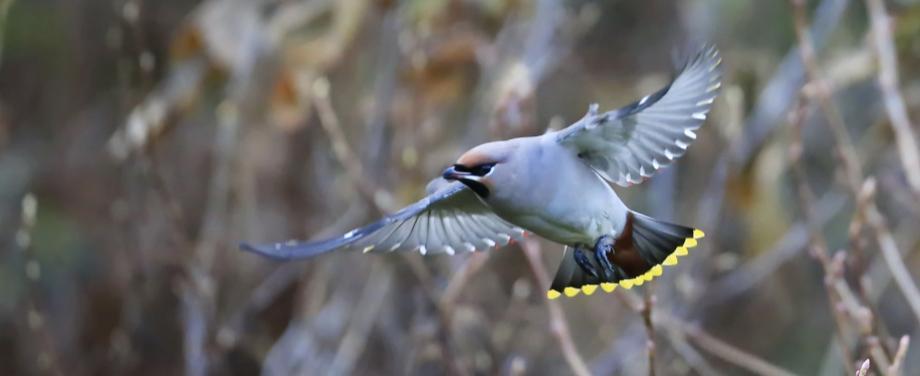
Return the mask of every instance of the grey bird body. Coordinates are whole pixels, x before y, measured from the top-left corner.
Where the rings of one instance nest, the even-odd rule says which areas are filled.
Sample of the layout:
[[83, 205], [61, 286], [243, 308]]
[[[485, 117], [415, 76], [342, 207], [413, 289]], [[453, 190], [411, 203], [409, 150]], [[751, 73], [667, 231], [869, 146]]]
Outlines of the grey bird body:
[[556, 131], [541, 136], [520, 138], [498, 142], [499, 146], [513, 148], [514, 155], [510, 158], [508, 167], [495, 171], [493, 179], [500, 179], [503, 183], [494, 187], [486, 202], [502, 219], [542, 237], [564, 245], [591, 244], [602, 235], [617, 235], [622, 229], [626, 218], [627, 208], [607, 183], [590, 167], [569, 150], [556, 142]]
[[668, 86], [631, 104], [600, 114], [595, 103], [585, 116], [565, 129], [536, 136], [486, 143], [470, 149], [428, 185], [428, 196], [385, 218], [337, 237], [315, 242], [292, 241], [257, 245], [242, 243], [243, 249], [281, 260], [300, 259], [341, 249], [356, 249], [366, 252], [416, 251], [423, 254], [471, 252], [505, 245], [529, 232], [573, 249], [565, 254], [547, 297], [590, 295], [599, 287], [608, 292], [619, 286], [627, 288], [649, 281], [662, 273], [662, 266], [674, 265], [703, 235], [703, 231], [654, 219], [628, 209], [613, 190], [609, 182], [625, 187], [642, 182], [683, 155], [697, 137], [696, 131], [702, 126], [721, 86], [719, 53], [711, 47], [700, 51], [686, 63]]

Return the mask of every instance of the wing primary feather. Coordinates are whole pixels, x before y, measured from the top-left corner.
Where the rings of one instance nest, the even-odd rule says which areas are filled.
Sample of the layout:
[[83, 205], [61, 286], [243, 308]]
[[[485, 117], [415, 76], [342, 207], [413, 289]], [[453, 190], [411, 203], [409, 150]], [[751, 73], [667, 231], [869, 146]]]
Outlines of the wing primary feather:
[[421, 221], [421, 225], [419, 228], [418, 237], [417, 235], [419, 250], [424, 256], [427, 252], [428, 237], [430, 233], [430, 211], [426, 211], [426, 212], [418, 217], [425, 217], [425, 219]]
[[441, 223], [444, 229], [445, 241], [446, 244], [453, 249], [460, 246], [462, 242], [459, 237], [455, 218], [457, 217], [457, 210], [449, 210], [446, 214], [441, 216]]
[[436, 211], [433, 210], [429, 217], [430, 229], [427, 245], [431, 249], [437, 253], [445, 249], [443, 246], [447, 243], [446, 233], [444, 229], [443, 218], [440, 210]]
[[393, 234], [397, 232], [407, 221], [403, 220], [398, 222], [394, 227], [393, 225], [391, 230], [384, 235], [384, 236], [377, 240], [375, 245], [384, 246], [388, 245], [387, 241], [391, 238]]
[[339, 236], [319, 241], [311, 242], [302, 242], [292, 241], [263, 244], [240, 243], [239, 246], [243, 250], [259, 254], [277, 260], [290, 260], [307, 258], [332, 251], [341, 248], [352, 245], [369, 235], [374, 233], [386, 225], [391, 218], [385, 218], [363, 227], [357, 228]]
[[471, 215], [463, 218], [464, 224], [468, 227], [470, 231], [468, 235], [470, 236], [469, 241], [475, 244], [477, 250], [484, 250], [489, 247], [488, 243], [484, 242], [483, 240], [487, 231], [481, 226], [475, 216]]
[[475, 235], [474, 240], [475, 242], [480, 244], [482, 250], [490, 248], [494, 243], [491, 246], [486, 240], [489, 231], [484, 227], [480, 221], [481, 215], [476, 214], [469, 217], [467, 222], [474, 230]]
[[279, 260], [290, 260], [310, 257], [342, 248], [359, 249], [365, 252], [376, 251], [417, 250], [421, 253], [452, 253], [496, 246], [496, 242], [504, 244], [520, 234], [513, 232], [514, 228], [499, 218], [468, 188], [458, 181], [439, 185], [428, 184], [431, 190], [428, 196], [380, 220], [363, 227], [357, 228], [337, 237], [313, 242], [301, 242], [293, 241], [263, 244], [240, 243], [241, 249]]
[[407, 245], [409, 249], [414, 249], [421, 243], [417, 239], [418, 236], [415, 230], [421, 216], [422, 215], [418, 215], [414, 217], [413, 223], [405, 237], [400, 243], [401, 244], [405, 245], [406, 241], [415, 241]]

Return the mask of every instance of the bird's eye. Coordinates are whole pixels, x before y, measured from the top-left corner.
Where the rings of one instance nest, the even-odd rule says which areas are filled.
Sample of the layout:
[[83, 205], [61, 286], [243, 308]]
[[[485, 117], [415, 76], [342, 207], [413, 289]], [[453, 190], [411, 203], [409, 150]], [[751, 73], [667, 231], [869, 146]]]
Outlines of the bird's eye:
[[485, 163], [487, 164], [482, 164], [471, 167], [467, 167], [463, 165], [457, 164], [453, 166], [456, 171], [468, 173], [472, 175], [479, 176], [484, 176], [490, 173], [495, 165], [495, 163]]
[[477, 176], [484, 176], [491, 172], [491, 171], [495, 164], [491, 163], [492, 164], [484, 164], [476, 166], [472, 168], [471, 169], [470, 173]]

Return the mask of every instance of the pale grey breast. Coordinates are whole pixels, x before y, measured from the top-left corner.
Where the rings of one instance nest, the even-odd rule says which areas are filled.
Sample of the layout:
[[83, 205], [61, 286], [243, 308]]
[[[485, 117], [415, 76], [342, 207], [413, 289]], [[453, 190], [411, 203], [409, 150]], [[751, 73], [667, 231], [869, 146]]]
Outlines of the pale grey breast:
[[626, 207], [609, 186], [592, 169], [569, 150], [560, 146], [550, 137], [521, 139], [522, 144], [517, 151], [524, 158], [514, 158], [520, 161], [526, 161], [515, 166], [514, 171], [504, 180], [515, 189], [505, 190], [489, 199], [489, 203], [497, 213], [505, 219], [550, 240], [571, 245], [577, 243], [592, 244], [600, 236], [606, 234], [616, 235], [623, 226], [626, 216]]

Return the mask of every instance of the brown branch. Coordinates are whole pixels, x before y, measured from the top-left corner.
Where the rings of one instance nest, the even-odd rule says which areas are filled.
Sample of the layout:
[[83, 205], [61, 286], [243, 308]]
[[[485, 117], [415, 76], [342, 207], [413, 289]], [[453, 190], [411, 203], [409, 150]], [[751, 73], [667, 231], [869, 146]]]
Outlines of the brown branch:
[[[818, 85], [815, 93], [821, 108], [827, 118], [836, 142], [842, 163], [846, 182], [855, 201], [860, 202], [862, 175], [857, 155], [838, 110], [831, 100], [829, 90], [821, 85], [820, 70], [810, 40], [807, 29], [804, 0], [791, 0], [794, 6], [796, 32], [802, 47], [802, 58], [808, 68], [809, 76], [812, 82]], [[889, 267], [894, 275], [896, 284], [904, 295], [918, 320], [920, 320], [920, 291], [915, 284], [901, 258], [895, 242], [888, 229], [884, 219], [873, 200], [867, 200], [865, 205], [857, 206], [862, 211], [856, 215], [865, 218], [874, 232], [875, 238]]]
[[828, 296], [830, 309], [834, 318], [837, 344], [842, 354], [842, 358], [849, 374], [854, 372], [850, 363], [849, 347], [846, 342], [845, 329], [847, 322], [840, 308], [843, 307], [842, 296], [853, 295], [848, 292], [849, 288], [842, 280], [840, 267], [836, 267], [828, 253], [826, 240], [821, 236], [822, 229], [815, 214], [814, 203], [815, 199], [814, 195], [807, 183], [807, 174], [801, 163], [801, 157], [803, 150], [801, 131], [804, 122], [805, 108], [804, 101], [800, 100], [791, 114], [789, 123], [792, 128], [792, 135], [788, 155], [790, 165], [797, 185], [797, 196], [806, 224], [809, 229], [809, 246], [812, 256], [819, 261], [825, 276], [824, 283]]
[[897, 349], [895, 355], [891, 364], [887, 369], [887, 375], [901, 375], [902, 373], [901, 367], [903, 366], [903, 361], [906, 355], [910, 342], [910, 337], [906, 335], [900, 339], [898, 348]]
[[[873, 232], [883, 257], [892, 273], [895, 281], [919, 321], [920, 319], [920, 293], [901, 257], [896, 243], [887, 226], [884, 218], [874, 202], [874, 179], [869, 179], [864, 182], [859, 160], [839, 111], [833, 102], [828, 88], [824, 85], [820, 75], [820, 69], [808, 34], [804, 0], [791, 0], [793, 6], [796, 34], [802, 47], [802, 59], [808, 70], [809, 79], [817, 88], [814, 93], [831, 129], [842, 164], [846, 185], [853, 199], [857, 204], [855, 217], [866, 221]], [[878, 364], [887, 364], [887, 359], [883, 351], [873, 351]], [[861, 326], [863, 335], [871, 334], [871, 317]], [[888, 67], [883, 66], [882, 70], [888, 70], [887, 75], [893, 74], [893, 61], [886, 61]], [[850, 308], [852, 317], [859, 317], [859, 312], [872, 312], [867, 309], [863, 310]], [[896, 80], [896, 76], [889, 76], [886, 80]], [[850, 363], [845, 359], [845, 365], [850, 368]], [[883, 8], [874, 10], [883, 14]], [[842, 287], [846, 287], [846, 283], [839, 283]], [[886, 84], [895, 85], [897, 81]], [[843, 298], [848, 294], [841, 294]], [[893, 57], [889, 55], [885, 59]]]
[[393, 276], [390, 270], [378, 260], [372, 267], [369, 275], [361, 293], [358, 303], [353, 312], [348, 328], [342, 338], [332, 362], [325, 372], [332, 375], [347, 375], [353, 373], [355, 364], [364, 351], [370, 331], [391, 289]]
[[25, 325], [19, 327], [28, 331], [27, 337], [31, 338], [34, 342], [34, 349], [25, 350], [34, 350], [36, 368], [41, 374], [62, 375], [59, 355], [55, 345], [57, 342], [47, 323], [48, 315], [42, 307], [37, 296], [37, 292], [41, 283], [41, 265], [34, 254], [32, 247], [32, 238], [37, 216], [38, 202], [34, 194], [28, 191], [21, 200], [20, 224], [15, 234], [15, 246], [21, 252], [23, 272], [26, 287], [29, 291], [23, 309]]
[[762, 282], [774, 277], [777, 270], [788, 262], [798, 259], [803, 250], [808, 248], [811, 234], [811, 228], [824, 228], [837, 215], [844, 209], [847, 197], [837, 192], [826, 192], [816, 201], [814, 210], [817, 217], [815, 223], [808, 223], [804, 220], [799, 220], [791, 224], [785, 235], [778, 239], [770, 249], [757, 255], [752, 259], [733, 269], [724, 276], [720, 277], [708, 286], [704, 304], [711, 305], [727, 301], [743, 294], [756, 287]]
[[905, 102], [898, 88], [898, 63], [893, 38], [891, 31], [890, 18], [886, 11], [882, 0], [866, 0], [874, 44], [879, 64], [879, 82], [885, 107], [893, 130], [899, 154], [907, 180], [915, 196], [920, 198], [920, 157], [916, 137], [912, 129], [910, 120], [907, 113]]
[[[313, 82], [312, 89], [312, 97], [317, 110], [322, 128], [331, 141], [335, 157], [344, 168], [348, 177], [358, 188], [359, 193], [380, 212], [393, 212], [396, 208], [395, 200], [390, 192], [377, 186], [374, 182], [367, 178], [364, 167], [359, 157], [350, 147], [337, 115], [331, 103], [329, 81], [324, 77], [320, 77]], [[438, 311], [441, 324], [439, 333], [444, 359], [450, 373], [455, 374], [464, 374], [452, 353], [451, 346], [451, 334], [452, 310], [447, 308], [451, 305], [451, 300], [439, 299], [436, 291], [432, 288], [435, 284], [431, 282], [432, 278], [427, 268], [417, 254], [404, 253], [403, 258], [409, 265], [411, 270], [419, 280], [425, 295]], [[462, 283], [454, 288], [462, 288]]]
[[711, 354], [727, 362], [735, 365], [755, 374], [777, 376], [792, 376], [792, 373], [780, 367], [770, 363], [754, 355], [733, 346], [709, 334], [698, 326], [683, 321], [673, 316], [659, 314], [657, 322], [664, 327], [688, 338], [701, 348]]
[[652, 309], [655, 302], [655, 297], [650, 291], [650, 289], [645, 289], [645, 298], [640, 312], [647, 334], [647, 345], [646, 343], [648, 358], [648, 372], [649, 376], [655, 376], [654, 359], [655, 361], [655, 330], [652, 318]]
[[899, 287], [913, 312], [918, 320], [920, 320], [920, 291], [911, 276], [909, 271], [900, 255], [900, 252], [894, 238], [889, 229], [884, 218], [875, 204], [867, 206], [866, 215], [866, 219], [870, 226], [875, 232], [877, 241], [883, 258], [891, 272], [895, 282]]
[[389, 192], [377, 188], [373, 182], [369, 181], [359, 158], [348, 144], [347, 139], [343, 131], [330, 99], [330, 86], [328, 80], [323, 76], [313, 82], [312, 91], [314, 102], [320, 119], [321, 126], [331, 141], [334, 154], [343, 166], [349, 179], [357, 186], [359, 191], [368, 201], [376, 206], [381, 212], [392, 212], [395, 208], [395, 200]]
[[705, 375], [721, 375], [707, 361], [693, 346], [689, 344], [685, 335], [679, 331], [666, 328], [666, 334], [672, 349], [686, 361], [688, 366], [698, 374]]
[[472, 278], [486, 263], [490, 259], [491, 252], [477, 252], [470, 255], [459, 270], [452, 276], [441, 296], [439, 304], [443, 307], [445, 311], [451, 312], [464, 287]]
[[[665, 313], [660, 313], [655, 315], [653, 322], [670, 333], [672, 343], [681, 344], [684, 338], [689, 338], [701, 348], [711, 354], [725, 361], [754, 373], [762, 375], [777, 375], [784, 376], [793, 375], [791, 372], [716, 338], [694, 324], [689, 323], [675, 316]], [[633, 291], [619, 289], [614, 293], [625, 305], [638, 312], [647, 311], [643, 306], [648, 304]], [[697, 363], [705, 369], [712, 369], [703, 361]], [[704, 374], [712, 374], [712, 372], [704, 372]]]
[[[545, 300], [550, 318], [550, 326], [551, 332], [559, 344], [564, 356], [572, 371], [575, 375], [582, 376], [587, 376], [591, 374], [585, 362], [578, 352], [571, 335], [566, 318], [558, 301], [554, 300], [544, 299], [541, 295], [541, 299]], [[551, 283], [549, 275], [543, 265], [540, 255], [540, 245], [534, 239], [526, 239], [519, 244], [525, 255], [541, 289], [548, 287]]]
[[837, 145], [838, 153], [844, 168], [844, 177], [848, 186], [855, 196], [859, 189], [860, 181], [857, 177], [862, 176], [861, 168], [851, 140], [840, 112], [834, 104], [831, 97], [831, 89], [822, 77], [811, 35], [809, 31], [806, 9], [805, 0], [791, 0], [793, 7], [794, 22], [795, 30], [800, 47], [800, 54], [806, 69], [809, 82], [802, 91], [806, 91], [810, 86], [817, 101], [829, 124]]

